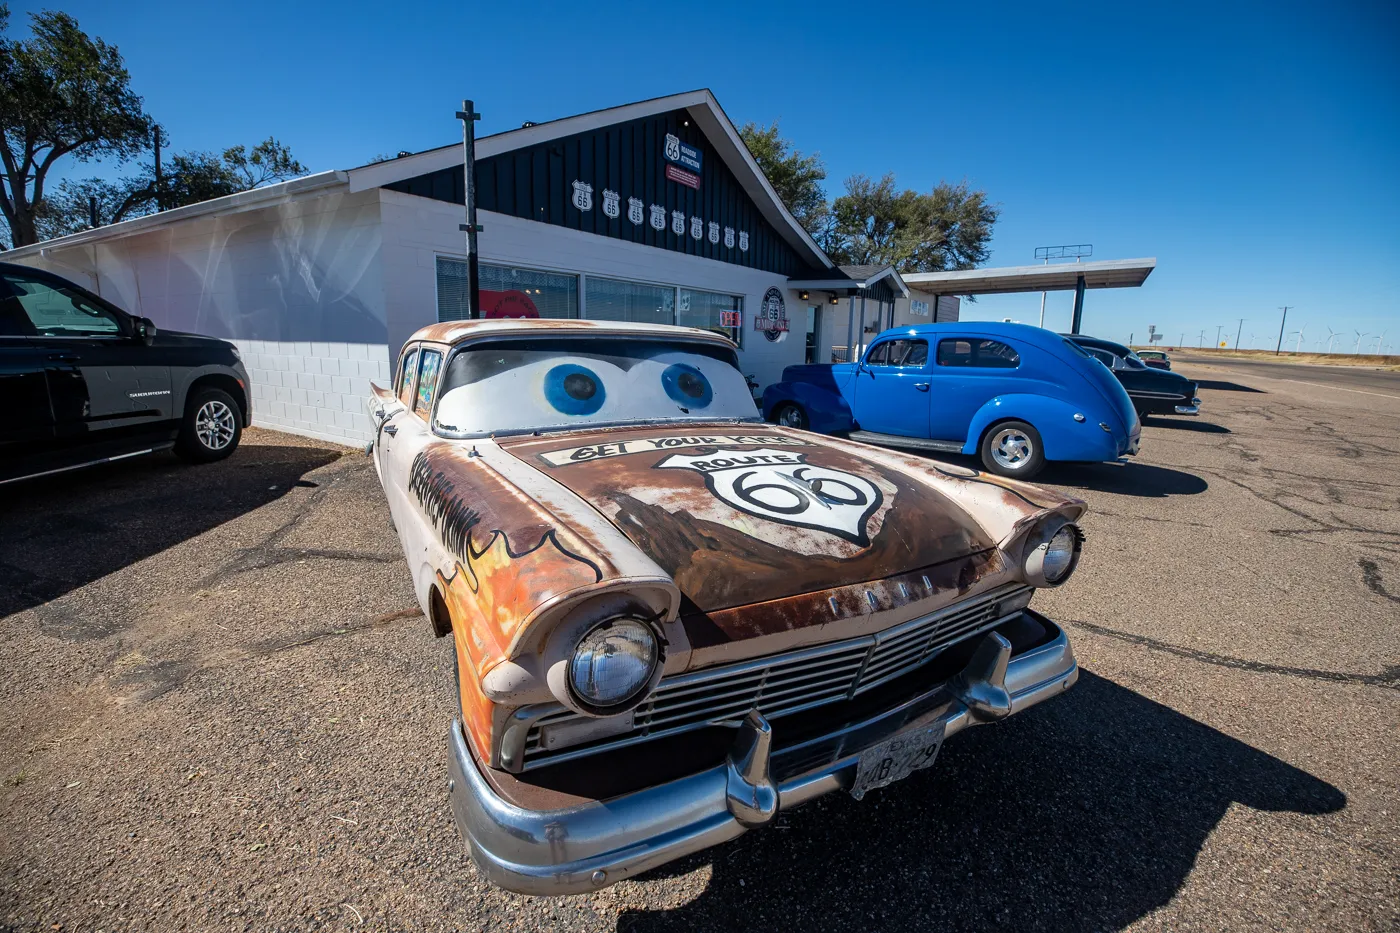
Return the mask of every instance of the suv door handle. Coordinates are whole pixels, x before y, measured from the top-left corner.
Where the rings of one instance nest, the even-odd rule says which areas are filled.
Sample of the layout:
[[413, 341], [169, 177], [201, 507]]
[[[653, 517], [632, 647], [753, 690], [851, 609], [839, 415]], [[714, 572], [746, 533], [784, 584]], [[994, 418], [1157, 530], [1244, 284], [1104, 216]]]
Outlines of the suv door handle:
[[391, 436], [395, 436], [398, 430], [397, 426], [392, 424], [384, 424], [382, 430]]
[[929, 391], [930, 383], [924, 382], [914, 384], [915, 388], [921, 391], [925, 392]]
[[78, 354], [65, 352], [51, 354], [47, 357], [49, 361], [66, 362], [77, 362], [81, 359]]

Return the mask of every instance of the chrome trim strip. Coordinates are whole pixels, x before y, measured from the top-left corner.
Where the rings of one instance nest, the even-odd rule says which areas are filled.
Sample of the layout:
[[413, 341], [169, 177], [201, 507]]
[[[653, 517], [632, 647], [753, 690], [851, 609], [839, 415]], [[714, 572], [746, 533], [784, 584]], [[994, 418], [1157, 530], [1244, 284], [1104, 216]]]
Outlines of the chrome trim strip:
[[6, 479], [0, 479], [0, 485], [62, 473], [97, 465], [152, 453], [157, 448], [144, 449], [93, 460], [40, 472], [13, 477]]

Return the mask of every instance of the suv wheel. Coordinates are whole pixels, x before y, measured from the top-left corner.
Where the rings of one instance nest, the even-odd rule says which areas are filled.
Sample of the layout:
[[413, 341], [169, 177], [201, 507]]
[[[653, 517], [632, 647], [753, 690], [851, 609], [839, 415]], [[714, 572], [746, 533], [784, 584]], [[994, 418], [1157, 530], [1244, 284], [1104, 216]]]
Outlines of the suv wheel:
[[239, 406], [227, 392], [216, 388], [205, 388], [197, 391], [188, 401], [175, 449], [178, 455], [193, 462], [212, 462], [226, 458], [236, 450], [241, 439], [242, 421]]
[[1033, 426], [1019, 421], [1006, 421], [995, 425], [986, 432], [980, 446], [980, 459], [987, 470], [998, 475], [1019, 479], [1027, 479], [1040, 472], [1045, 463], [1041, 437]]

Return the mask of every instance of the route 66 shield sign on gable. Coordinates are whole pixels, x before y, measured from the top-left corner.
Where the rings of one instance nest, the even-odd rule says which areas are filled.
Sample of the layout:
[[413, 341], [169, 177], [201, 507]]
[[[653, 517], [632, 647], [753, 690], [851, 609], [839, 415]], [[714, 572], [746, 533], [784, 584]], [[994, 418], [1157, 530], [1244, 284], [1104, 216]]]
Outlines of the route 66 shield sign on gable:
[[655, 465], [657, 469], [692, 469], [702, 474], [711, 493], [728, 505], [744, 513], [775, 522], [827, 532], [859, 546], [868, 546], [867, 521], [884, 500], [880, 489], [870, 481], [853, 473], [805, 463], [805, 453], [764, 448], [747, 451], [720, 449], [711, 454], [693, 455], [673, 454]]

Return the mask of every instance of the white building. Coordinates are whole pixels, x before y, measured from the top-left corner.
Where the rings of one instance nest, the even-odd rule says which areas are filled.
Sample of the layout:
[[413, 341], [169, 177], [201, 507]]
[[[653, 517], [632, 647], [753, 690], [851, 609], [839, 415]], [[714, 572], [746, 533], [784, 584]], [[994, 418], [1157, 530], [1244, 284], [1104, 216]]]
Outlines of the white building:
[[[917, 293], [888, 267], [836, 267], [783, 206], [712, 95], [701, 90], [524, 127], [476, 141], [482, 309], [487, 316], [582, 317], [686, 324], [725, 332], [740, 344], [740, 366], [760, 387], [778, 380], [784, 365], [841, 358], [889, 325], [957, 319], [957, 299]], [[324, 173], [124, 222], [1, 254], [0, 258], [52, 270], [165, 328], [227, 338], [239, 345], [252, 380], [254, 423], [353, 444], [373, 436], [362, 406], [371, 379], [386, 383], [401, 344], [420, 326], [465, 315], [465, 252], [461, 143], [378, 163]]]

